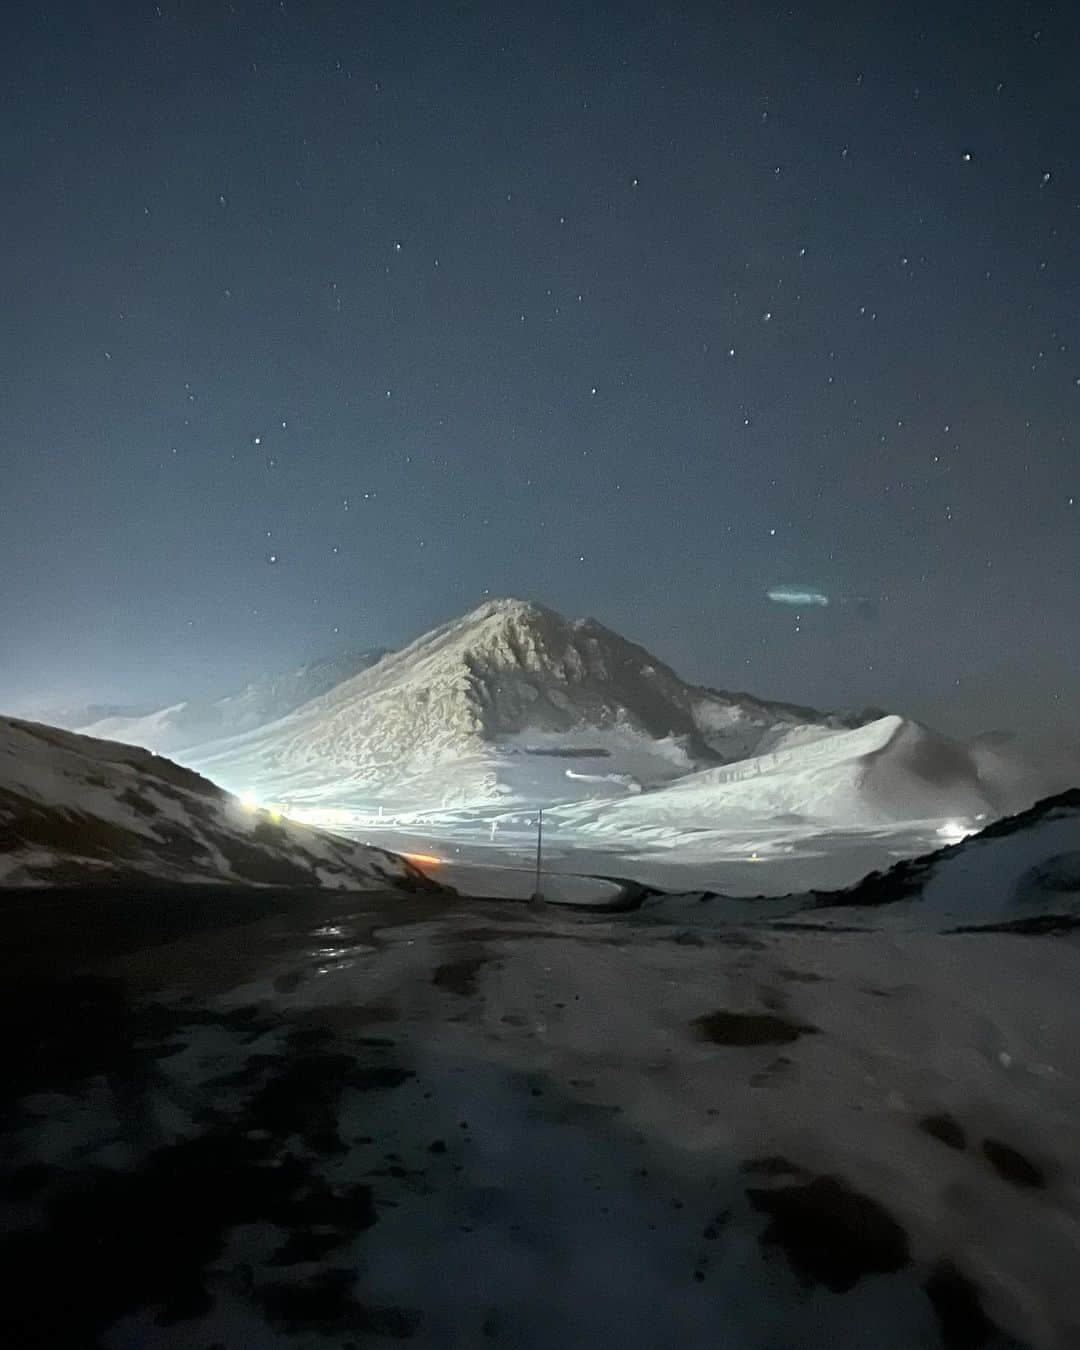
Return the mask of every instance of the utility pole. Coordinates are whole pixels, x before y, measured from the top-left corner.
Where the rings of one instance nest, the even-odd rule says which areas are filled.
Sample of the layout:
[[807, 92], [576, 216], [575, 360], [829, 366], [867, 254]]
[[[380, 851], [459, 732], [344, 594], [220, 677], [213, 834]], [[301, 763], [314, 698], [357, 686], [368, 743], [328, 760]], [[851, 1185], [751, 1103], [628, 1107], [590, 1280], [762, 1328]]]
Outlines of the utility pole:
[[542, 846], [543, 812], [541, 807], [538, 811], [537, 827], [535, 887], [532, 900], [537, 903], [542, 900], [541, 888]]

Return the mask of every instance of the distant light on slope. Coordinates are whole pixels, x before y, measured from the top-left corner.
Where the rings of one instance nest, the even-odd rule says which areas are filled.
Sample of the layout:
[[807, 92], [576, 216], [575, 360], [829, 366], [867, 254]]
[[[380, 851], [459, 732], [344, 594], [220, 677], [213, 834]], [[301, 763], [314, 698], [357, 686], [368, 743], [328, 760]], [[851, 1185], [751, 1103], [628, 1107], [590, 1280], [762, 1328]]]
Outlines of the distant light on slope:
[[242, 809], [249, 814], [265, 813], [275, 823], [279, 823], [287, 814], [287, 808], [277, 803], [261, 803], [250, 791], [239, 794], [238, 799]]
[[976, 833], [977, 829], [958, 820], [949, 820], [937, 829], [938, 836], [949, 842], [956, 842]]
[[797, 607], [820, 606], [829, 606], [829, 597], [817, 589], [804, 589], [782, 586], [770, 589], [767, 593], [767, 598], [776, 603]]

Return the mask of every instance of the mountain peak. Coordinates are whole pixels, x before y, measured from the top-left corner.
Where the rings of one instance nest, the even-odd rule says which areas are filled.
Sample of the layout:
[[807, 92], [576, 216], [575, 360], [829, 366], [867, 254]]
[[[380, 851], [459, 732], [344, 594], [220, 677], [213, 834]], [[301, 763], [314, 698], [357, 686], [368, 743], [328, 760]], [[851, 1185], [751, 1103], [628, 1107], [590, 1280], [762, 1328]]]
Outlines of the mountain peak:
[[425, 803], [572, 798], [663, 785], [680, 776], [773, 750], [787, 737], [818, 738], [846, 724], [813, 711], [726, 697], [684, 681], [658, 657], [591, 617], [571, 620], [536, 600], [502, 595], [488, 598], [463, 616], [446, 622], [379, 660], [308, 684], [311, 696], [301, 703], [289, 682], [273, 682], [271, 706], [248, 709], [247, 694], [226, 702], [223, 733], [189, 745], [186, 762], [239, 791], [253, 792], [262, 800], [312, 801]]
[[482, 621], [506, 619], [520, 622], [555, 621], [560, 624], [566, 624], [567, 620], [555, 611], [535, 601], [510, 596], [486, 600], [456, 622], [464, 627]]

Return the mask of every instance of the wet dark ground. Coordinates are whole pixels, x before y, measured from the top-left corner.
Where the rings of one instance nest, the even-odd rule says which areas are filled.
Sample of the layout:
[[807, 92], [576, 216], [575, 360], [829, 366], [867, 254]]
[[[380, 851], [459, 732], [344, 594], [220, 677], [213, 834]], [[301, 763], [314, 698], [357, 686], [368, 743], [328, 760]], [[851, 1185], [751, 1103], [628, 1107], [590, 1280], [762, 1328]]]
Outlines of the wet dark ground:
[[[369, 999], [360, 980], [349, 1000], [295, 1000], [324, 971], [362, 949], [378, 956], [388, 926], [438, 919], [446, 902], [429, 898], [215, 890], [102, 896], [71, 893], [0, 900], [5, 939], [0, 959], [0, 1201], [2, 1205], [0, 1346], [185, 1349], [357, 1346], [671, 1347], [941, 1347], [968, 1350], [1014, 1345], [998, 1333], [967, 1276], [947, 1263], [918, 1268], [896, 1217], [838, 1177], [812, 1175], [782, 1156], [718, 1160], [707, 1176], [620, 1124], [618, 1109], [571, 1101], [542, 1071], [516, 1072], [439, 1045], [430, 1022], [410, 1012], [410, 986]], [[438, 948], [423, 975], [449, 1024], [469, 1016], [489, 953], [475, 933]], [[817, 1030], [771, 1013], [752, 1016], [718, 1010], [699, 1019], [697, 1037], [730, 1049], [792, 1042]], [[1018, 1186], [1041, 1186], [1040, 1172], [1008, 1144], [983, 1144], [990, 1165]], [[952, 1149], [963, 1146], [950, 1122], [925, 1121], [924, 1128]], [[489, 905], [481, 916], [490, 925], [516, 911]]]

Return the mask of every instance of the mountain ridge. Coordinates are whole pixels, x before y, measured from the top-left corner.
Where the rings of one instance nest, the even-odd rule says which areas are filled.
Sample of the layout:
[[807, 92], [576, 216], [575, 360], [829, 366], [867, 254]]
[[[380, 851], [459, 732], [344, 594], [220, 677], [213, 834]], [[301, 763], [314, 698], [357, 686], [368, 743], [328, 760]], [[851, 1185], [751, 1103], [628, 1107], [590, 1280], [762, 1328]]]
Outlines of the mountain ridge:
[[[746, 819], [773, 806], [782, 815], [831, 820], [828, 804], [845, 805], [866, 821], [935, 815], [995, 813], [1017, 803], [994, 791], [967, 749], [910, 720], [875, 709], [828, 711], [689, 683], [651, 652], [591, 617], [570, 620], [535, 600], [493, 598], [419, 636], [398, 650], [355, 653], [302, 667], [291, 675], [262, 680], [210, 705], [180, 704], [131, 722], [98, 724], [85, 730], [163, 749], [235, 792], [310, 812], [325, 806], [363, 813], [380, 806], [396, 811], [612, 800], [684, 784], [662, 808], [692, 809], [697, 828], [711, 828], [731, 812]], [[732, 789], [740, 777], [710, 772], [752, 762], [755, 783]], [[848, 751], [843, 739], [822, 758], [823, 743], [877, 725]], [[824, 778], [814, 778], [814, 765], [827, 765]], [[789, 777], [775, 773], [777, 754]], [[628, 820], [648, 814], [634, 807]]]
[[95, 887], [137, 883], [149, 879], [185, 884], [208, 882], [244, 886], [293, 886], [338, 889], [439, 889], [408, 862], [392, 853], [320, 832], [264, 811], [252, 810], [195, 771], [146, 750], [19, 719], [0, 717], [0, 888], [77, 885]]
[[[274, 791], [276, 800], [310, 803], [336, 793], [460, 802], [528, 797], [534, 788], [543, 797], [597, 791], [580, 785], [598, 778], [628, 785], [669, 781], [691, 770], [744, 757], [778, 729], [812, 724], [824, 730], [860, 722], [857, 714], [833, 714], [769, 704], [765, 700], [728, 701], [682, 679], [664, 661], [592, 618], [571, 621], [539, 602], [508, 598], [486, 601], [465, 615], [434, 628], [277, 720], [244, 736], [196, 747], [188, 756], [200, 769], [237, 787], [243, 779], [257, 791]], [[556, 748], [588, 758], [581, 743], [600, 738], [607, 765], [584, 764], [576, 777], [523, 767], [525, 757]], [[455, 764], [461, 773], [456, 784], [446, 772]]]

